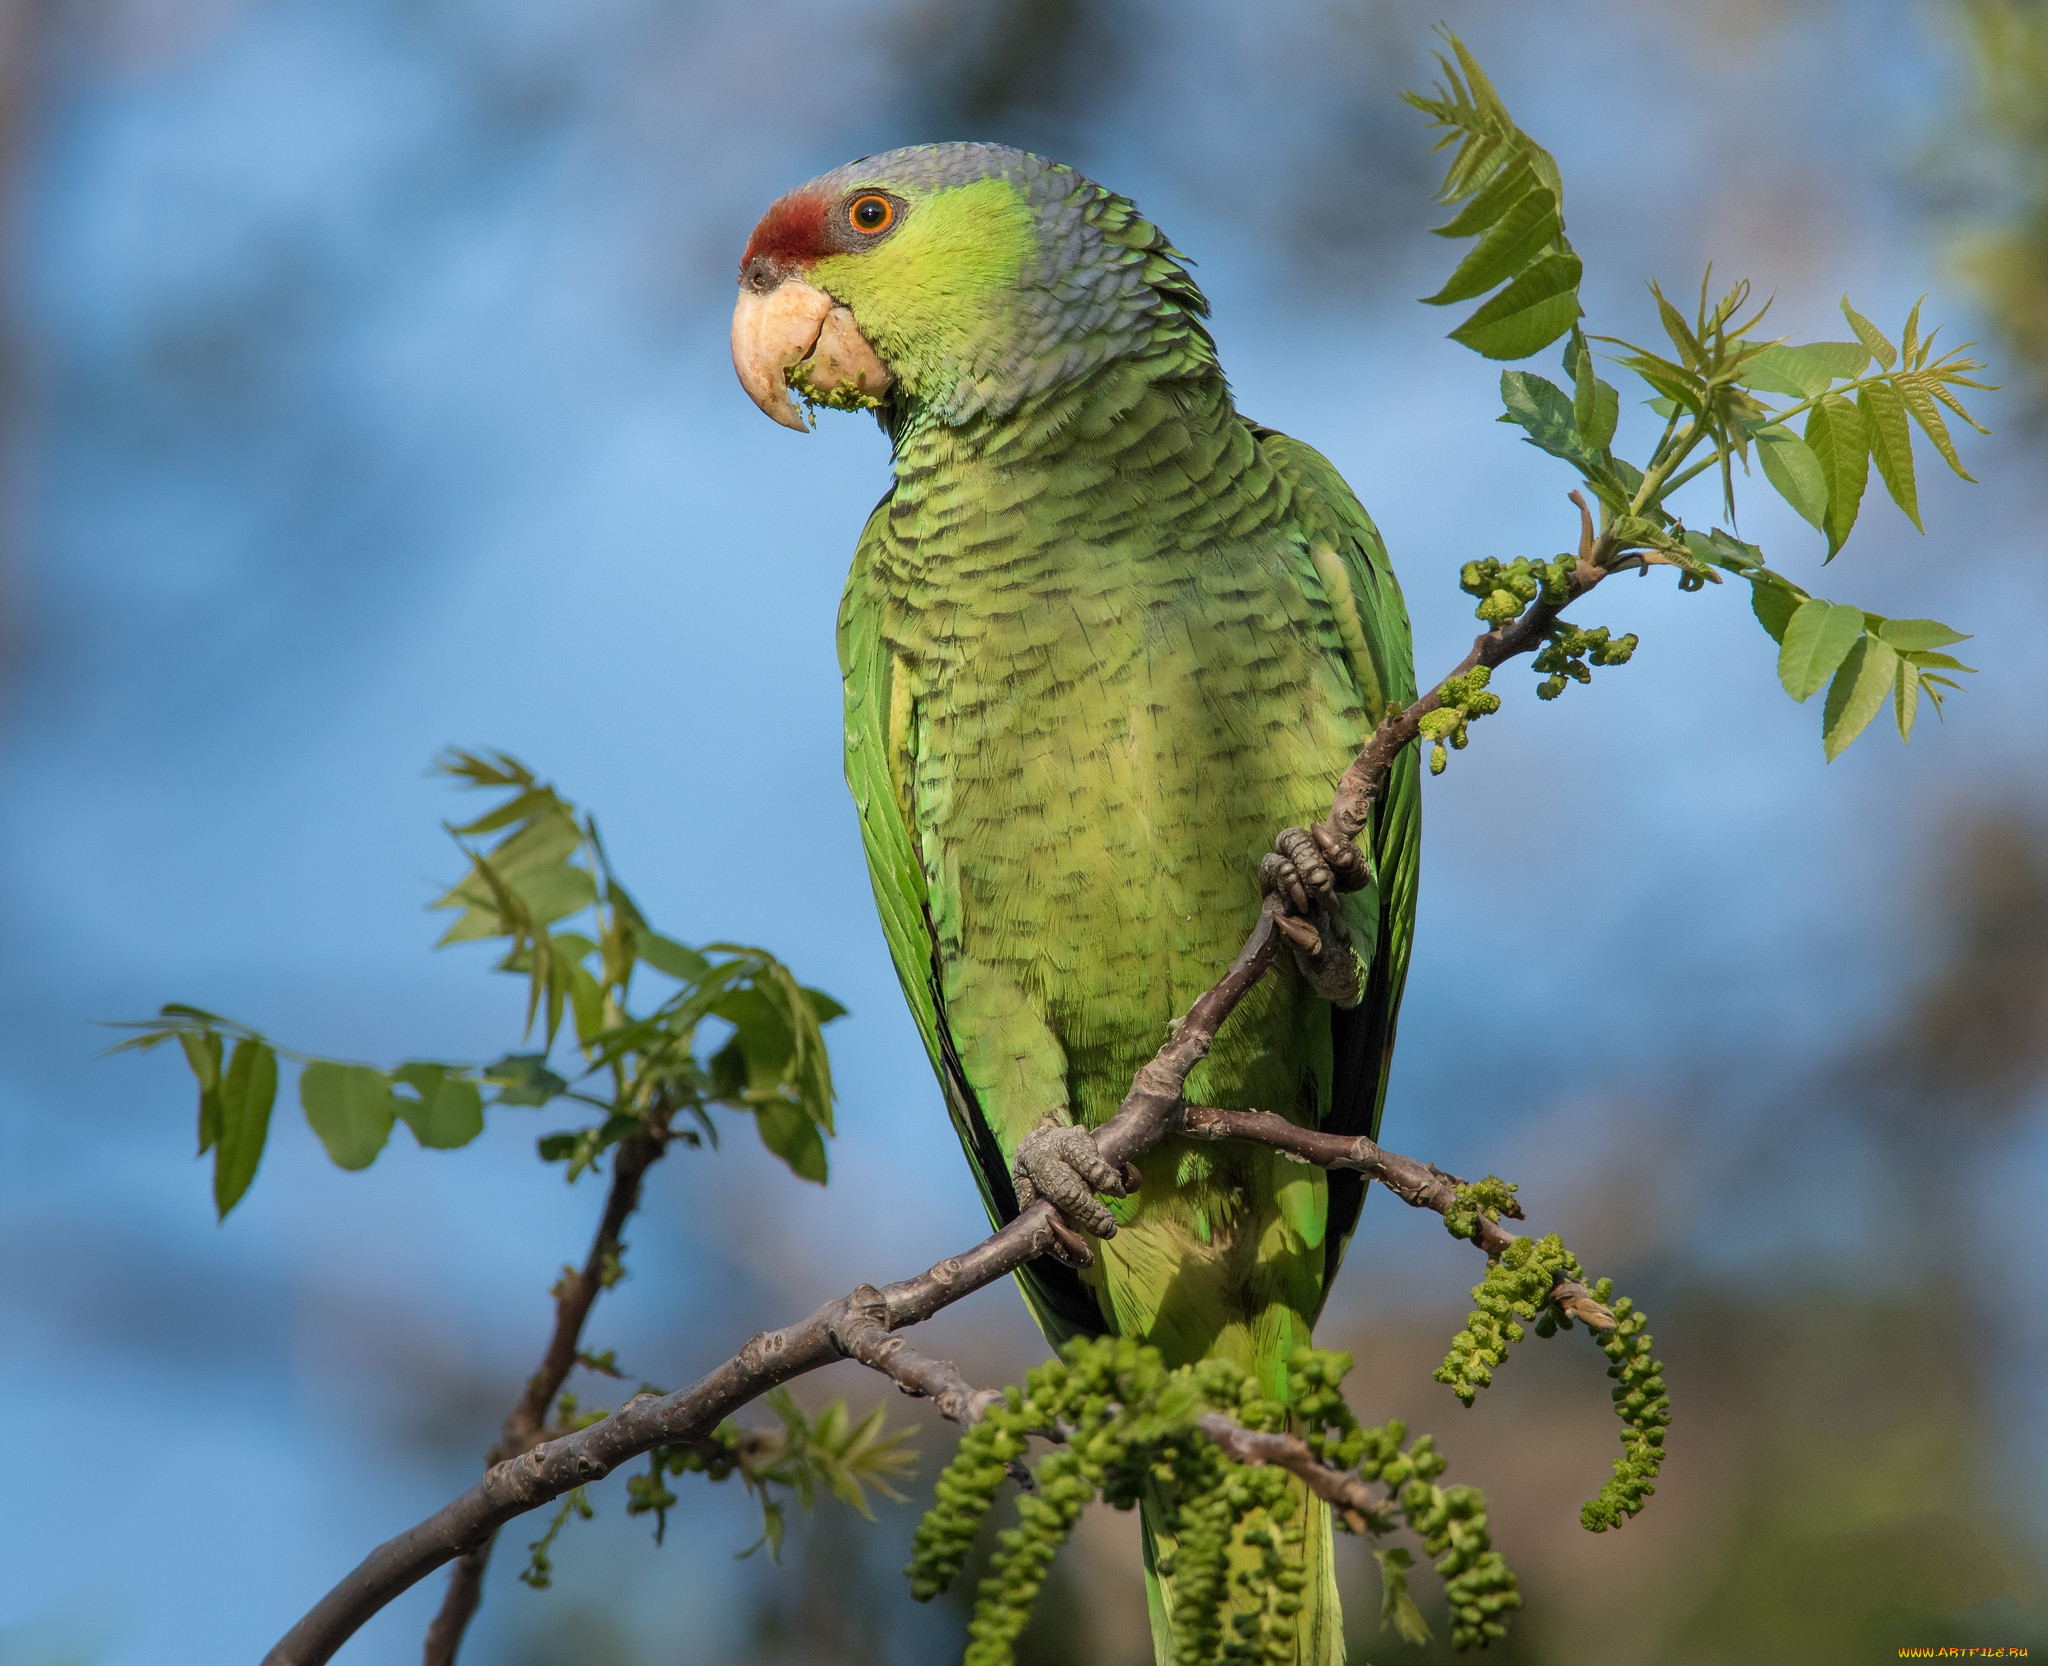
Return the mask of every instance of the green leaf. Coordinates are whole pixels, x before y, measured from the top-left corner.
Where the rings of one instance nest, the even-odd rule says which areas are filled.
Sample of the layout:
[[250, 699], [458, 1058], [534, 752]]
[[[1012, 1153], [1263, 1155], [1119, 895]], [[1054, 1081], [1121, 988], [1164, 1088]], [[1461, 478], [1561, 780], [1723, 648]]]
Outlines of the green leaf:
[[1523, 159], [1503, 168], [1467, 204], [1449, 223], [1433, 229], [1435, 235], [1451, 239], [1477, 236], [1494, 225], [1523, 197], [1539, 187], [1537, 179], [1527, 160]]
[[1659, 285], [1652, 281], [1650, 287], [1658, 305], [1660, 321], [1686, 367], [1696, 373], [1705, 365], [1705, 354], [1700, 343], [1683, 317], [1662, 293]]
[[814, 1020], [821, 1026], [846, 1015], [849, 1009], [825, 992], [807, 987], [802, 991], [812, 1010]]
[[568, 1082], [547, 1067], [546, 1054], [511, 1054], [484, 1068], [483, 1082], [498, 1089], [493, 1102], [505, 1106], [528, 1107], [542, 1106], [568, 1090]]
[[1939, 649], [1971, 639], [1967, 634], [1958, 632], [1942, 623], [1929, 619], [1885, 620], [1877, 632], [1898, 651], [1907, 652]]
[[277, 1088], [277, 1067], [275, 1051], [262, 1041], [245, 1038], [237, 1042], [221, 1083], [219, 1128], [214, 1173], [214, 1194], [218, 1218], [223, 1220], [243, 1196], [254, 1177], [264, 1150]]
[[1903, 401], [1895, 388], [1885, 382], [1871, 382], [1858, 389], [1857, 401], [1870, 454], [1891, 497], [1917, 529], [1924, 531], [1919, 514], [1909, 425]]
[[1799, 606], [1784, 629], [1779, 664], [1779, 677], [1789, 696], [1803, 703], [1827, 683], [1864, 633], [1864, 618], [1861, 609], [1812, 597]]
[[1792, 618], [1805, 599], [1795, 589], [1771, 574], [1758, 574], [1752, 580], [1752, 606], [1755, 616], [1774, 640], [1782, 643]]
[[1935, 385], [1929, 373], [1902, 373], [1891, 378], [1906, 407], [1955, 474], [1974, 483], [1974, 478], [1962, 466], [1932, 390]]
[[223, 1046], [221, 1036], [211, 1028], [199, 1032], [179, 1031], [177, 1038], [199, 1090], [198, 1119], [198, 1154], [203, 1155], [213, 1147], [219, 1136], [221, 1121], [220, 1086]]
[[603, 1029], [604, 1007], [603, 992], [595, 977], [581, 963], [558, 956], [555, 965], [566, 982], [566, 992], [574, 1017], [578, 1043], [587, 1048]]
[[1592, 352], [1576, 329], [1566, 341], [1565, 366], [1573, 381], [1573, 423], [1586, 447], [1596, 453], [1607, 449], [1614, 435], [1618, 419], [1619, 396], [1612, 386], [1598, 378]]
[[1797, 345], [1777, 344], [1762, 351], [1745, 368], [1740, 378], [1742, 385], [1758, 390], [1806, 400], [1826, 391], [1835, 380], [1851, 380], [1860, 375], [1869, 362], [1869, 351], [1859, 343], [1823, 342]]
[[1463, 259], [1437, 294], [1424, 298], [1425, 304], [1447, 305], [1479, 296], [1522, 271], [1537, 255], [1558, 239], [1562, 229], [1555, 195], [1541, 188], [1525, 192]]
[[651, 931], [636, 933], [636, 950], [639, 958], [659, 972], [686, 984], [694, 984], [702, 978], [711, 966], [709, 960], [697, 951]]
[[1825, 395], [1809, 414], [1804, 438], [1820, 464], [1829, 491], [1824, 529], [1829, 543], [1829, 561], [1839, 551], [1855, 524], [1868, 474], [1869, 452], [1859, 411], [1852, 401], [1839, 394]]
[[1824, 707], [1823, 722], [1824, 751], [1831, 762], [1864, 730], [1891, 695], [1899, 662], [1895, 651], [1880, 638], [1865, 635], [1859, 638], [1831, 682]]
[[757, 1126], [763, 1145], [784, 1162], [797, 1176], [824, 1185], [828, 1178], [828, 1165], [822, 1136], [817, 1125], [797, 1106], [778, 1099], [762, 1103], [755, 1112]]
[[305, 1068], [300, 1081], [300, 1098], [308, 1121], [335, 1163], [346, 1171], [367, 1168], [386, 1144], [396, 1115], [389, 1076], [371, 1067], [316, 1060]]
[[1757, 450], [1766, 478], [1792, 508], [1817, 529], [1825, 531], [1827, 500], [1827, 480], [1817, 457], [1803, 440], [1783, 425], [1771, 425], [1756, 433]]
[[1884, 335], [1866, 318], [1852, 308], [1846, 293], [1841, 300], [1841, 307], [1861, 343], [1886, 371], [1890, 371], [1897, 365], [1897, 352]]
[[1895, 717], [1902, 741], [1909, 743], [1917, 711], [1920, 676], [1918, 668], [1909, 660], [1900, 656], [1894, 689]]
[[1450, 338], [1493, 360], [1515, 360], [1531, 355], [1561, 337], [1581, 314], [1577, 290], [1583, 267], [1576, 255], [1560, 253], [1539, 260], [1450, 334]]
[[1379, 1565], [1382, 1589], [1380, 1622], [1382, 1630], [1392, 1628], [1407, 1643], [1417, 1646], [1427, 1645], [1433, 1635], [1409, 1589], [1408, 1571], [1412, 1564], [1412, 1555], [1405, 1547], [1375, 1548], [1373, 1553]]
[[441, 1064], [414, 1060], [399, 1066], [393, 1074], [397, 1082], [413, 1090], [416, 1098], [403, 1094], [393, 1094], [395, 1114], [407, 1124], [420, 1146], [433, 1149], [456, 1149], [479, 1137], [484, 1127], [481, 1093], [475, 1082]]
[[1758, 546], [1741, 541], [1717, 526], [1706, 534], [1688, 530], [1684, 540], [1687, 550], [1702, 563], [1747, 576], [1763, 566], [1763, 555]]
[[1505, 410], [1500, 420], [1524, 427], [1529, 443], [1554, 456], [1579, 465], [1590, 461], [1575, 421], [1573, 402], [1557, 386], [1533, 372], [1510, 370], [1502, 373], [1500, 391]]

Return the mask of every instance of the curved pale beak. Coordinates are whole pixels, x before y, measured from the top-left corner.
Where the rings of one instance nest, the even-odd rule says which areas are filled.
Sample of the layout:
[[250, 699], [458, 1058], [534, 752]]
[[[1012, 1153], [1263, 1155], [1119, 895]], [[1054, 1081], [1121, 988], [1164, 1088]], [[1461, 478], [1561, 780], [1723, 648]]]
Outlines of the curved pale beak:
[[851, 312], [822, 291], [798, 280], [787, 280], [765, 294], [743, 287], [739, 294], [732, 323], [732, 353], [739, 380], [758, 407], [778, 423], [801, 433], [809, 427], [789, 394], [792, 384], [821, 399], [842, 391], [870, 401], [888, 388], [891, 377], [855, 324]]

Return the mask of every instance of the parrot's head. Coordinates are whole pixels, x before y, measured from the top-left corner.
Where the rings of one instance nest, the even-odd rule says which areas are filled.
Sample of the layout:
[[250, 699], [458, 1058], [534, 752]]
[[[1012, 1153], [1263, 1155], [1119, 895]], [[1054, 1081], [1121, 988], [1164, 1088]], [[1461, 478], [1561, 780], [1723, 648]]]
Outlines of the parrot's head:
[[1004, 146], [962, 143], [914, 147], [856, 161], [803, 185], [775, 202], [755, 227], [741, 264], [731, 344], [739, 378], [760, 409], [788, 428], [806, 430], [790, 389], [814, 402], [849, 408], [882, 404], [951, 424], [1014, 409], [1021, 401], [1120, 361], [1169, 361], [1182, 373], [1214, 368], [1213, 346], [1200, 320], [1208, 308], [1178, 252], [1133, 206], [1063, 165]]

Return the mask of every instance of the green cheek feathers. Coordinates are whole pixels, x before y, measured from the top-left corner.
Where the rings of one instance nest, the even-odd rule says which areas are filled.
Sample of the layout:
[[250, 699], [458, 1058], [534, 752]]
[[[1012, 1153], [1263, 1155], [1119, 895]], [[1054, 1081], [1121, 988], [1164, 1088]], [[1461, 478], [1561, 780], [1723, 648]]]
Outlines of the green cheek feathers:
[[859, 329], [907, 391], [918, 398], [943, 393], [936, 376], [953, 377], [998, 344], [976, 339], [992, 333], [988, 298], [1013, 284], [1035, 250], [1032, 210], [1020, 192], [1004, 179], [991, 178], [936, 193], [911, 205], [898, 232], [867, 252], [821, 258], [812, 269], [809, 280], [851, 309]]

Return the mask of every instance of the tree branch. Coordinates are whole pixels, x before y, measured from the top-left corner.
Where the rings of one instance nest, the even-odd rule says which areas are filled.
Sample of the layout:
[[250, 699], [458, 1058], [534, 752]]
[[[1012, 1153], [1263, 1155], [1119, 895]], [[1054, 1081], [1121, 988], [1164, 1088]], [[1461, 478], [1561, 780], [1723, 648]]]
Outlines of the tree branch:
[[[1353, 1170], [1378, 1180], [1408, 1205], [1447, 1215], [1465, 1181], [1435, 1166], [1386, 1150], [1367, 1136], [1347, 1137], [1301, 1127], [1273, 1113], [1187, 1105], [1180, 1112], [1178, 1132], [1206, 1140], [1236, 1139], [1267, 1146], [1313, 1167]], [[1615, 1315], [1577, 1281], [1559, 1280], [1548, 1300], [1593, 1329], [1613, 1330]], [[1492, 1261], [1521, 1237], [1482, 1213], [1476, 1218], [1471, 1240]], [[1511, 1201], [1501, 1211], [1513, 1220], [1525, 1218], [1518, 1204]]]
[[[582, 1270], [566, 1269], [552, 1290], [556, 1303], [554, 1329], [541, 1364], [503, 1424], [499, 1441], [486, 1456], [490, 1465], [518, 1457], [559, 1433], [547, 1427], [548, 1413], [578, 1359], [583, 1327], [599, 1293], [617, 1279], [623, 1227], [639, 1204], [645, 1172], [666, 1153], [673, 1107], [660, 1100], [649, 1111], [646, 1129], [621, 1142], [614, 1155], [606, 1204]], [[423, 1641], [423, 1666], [452, 1666], [468, 1624], [476, 1611], [494, 1543], [494, 1531], [464, 1549], [456, 1559], [442, 1603]]]
[[1004, 1398], [1001, 1389], [974, 1389], [950, 1361], [932, 1359], [913, 1350], [902, 1338], [889, 1334], [886, 1299], [870, 1285], [861, 1285], [846, 1298], [850, 1315], [834, 1328], [834, 1340], [844, 1354], [891, 1378], [906, 1395], [931, 1399], [941, 1415], [965, 1427], [978, 1421], [989, 1406]]
[[[488, 1556], [488, 1539], [504, 1522], [597, 1479], [655, 1446], [703, 1439], [722, 1420], [771, 1388], [850, 1355], [893, 1376], [938, 1388], [935, 1400], [967, 1387], [950, 1368], [899, 1350], [884, 1356], [886, 1334], [920, 1322], [1041, 1254], [1069, 1253], [1074, 1235], [1042, 1199], [971, 1250], [939, 1262], [915, 1278], [877, 1288], [867, 1285], [824, 1305], [796, 1325], [762, 1333], [690, 1388], [664, 1397], [637, 1395], [600, 1423], [503, 1457], [471, 1490], [374, 1551], [325, 1596], [265, 1657], [264, 1666], [320, 1666], [371, 1616], [433, 1569], [459, 1557]], [[1199, 998], [1159, 1052], [1139, 1070], [1118, 1111], [1093, 1134], [1106, 1160], [1118, 1167], [1177, 1130], [1186, 1078], [1208, 1053], [1222, 1025], [1275, 960], [1283, 903], [1269, 894], [1245, 943], [1216, 985]], [[1597, 538], [1583, 497], [1573, 492], [1582, 519], [1578, 561], [1565, 602], [1534, 604], [1521, 615], [1479, 636], [1451, 677], [1535, 650], [1563, 610], [1605, 578], [1620, 546], [1612, 531]], [[1420, 718], [1441, 705], [1444, 679], [1410, 706], [1385, 716], [1338, 784], [1327, 826], [1348, 840], [1364, 829], [1394, 758], [1417, 737]], [[1236, 1136], [1274, 1145], [1278, 1136], [1261, 1125]]]

